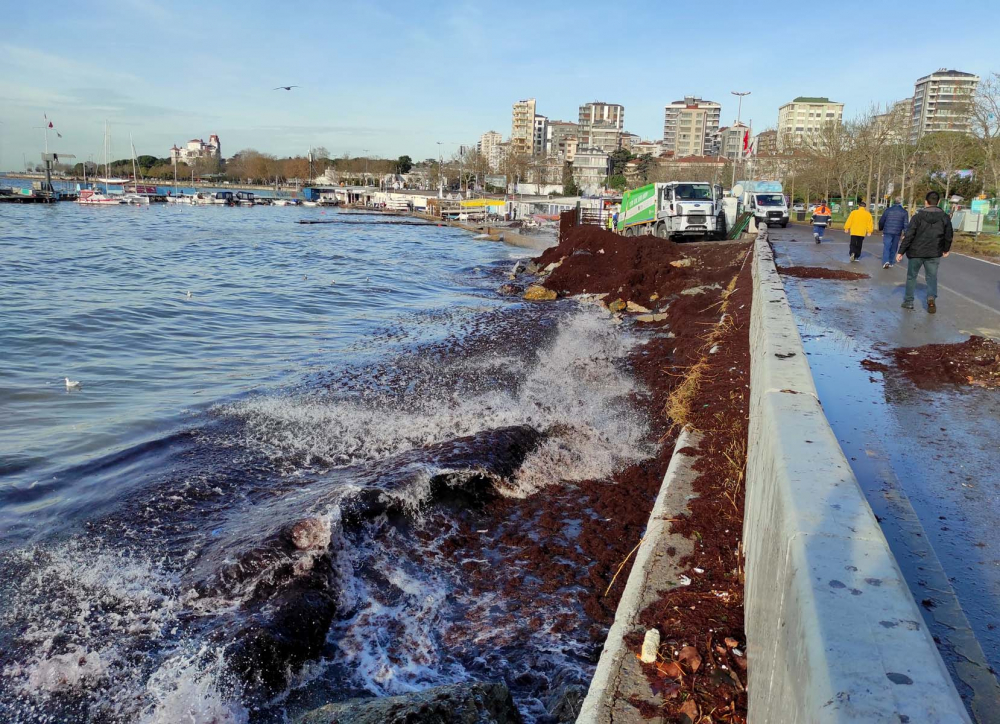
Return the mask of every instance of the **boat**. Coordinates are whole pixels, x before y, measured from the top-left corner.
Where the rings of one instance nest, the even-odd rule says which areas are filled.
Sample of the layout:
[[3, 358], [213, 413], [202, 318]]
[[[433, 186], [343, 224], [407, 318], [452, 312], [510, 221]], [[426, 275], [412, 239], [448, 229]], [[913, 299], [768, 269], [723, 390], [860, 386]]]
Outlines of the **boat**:
[[[138, 184], [139, 180], [134, 142], [130, 132], [130, 143], [132, 155], [133, 176], [133, 191], [125, 193], [123, 196], [125, 203], [132, 205], [150, 205], [150, 195], [147, 193], [142, 193]], [[155, 195], [155, 186], [153, 190]]]
[[318, 202], [314, 201], [309, 201], [307, 200], [302, 202], [302, 206], [307, 207], [315, 207], [319, 205]]
[[118, 195], [112, 196], [93, 189], [82, 189], [79, 193], [76, 202], [85, 205], [121, 205], [125, 203], [122, 196]]
[[302, 202], [296, 199], [290, 199], [278, 198], [273, 201], [273, 205], [278, 206], [299, 206]]
[[339, 206], [340, 203], [334, 193], [321, 193], [316, 202], [317, 206], [332, 207]]
[[96, 179], [105, 184], [105, 192], [95, 189], [81, 189], [75, 202], [84, 205], [97, 205], [101, 206], [114, 205], [121, 205], [125, 203], [124, 194], [111, 194], [110, 189], [111, 184], [121, 184], [124, 192], [124, 184], [128, 179], [118, 179], [110, 177], [109, 163], [110, 149], [110, 140], [107, 120], [105, 126], [104, 149], [106, 178]]
[[254, 193], [247, 191], [238, 191], [233, 198], [234, 205], [243, 206], [251, 206], [255, 205], [255, 197]]
[[193, 198], [192, 203], [195, 205], [235, 205], [234, 193], [230, 191], [217, 191], [215, 192], [198, 192]]
[[170, 195], [166, 197], [167, 203], [182, 204], [192, 205], [194, 202], [195, 195], [181, 193], [176, 195]]

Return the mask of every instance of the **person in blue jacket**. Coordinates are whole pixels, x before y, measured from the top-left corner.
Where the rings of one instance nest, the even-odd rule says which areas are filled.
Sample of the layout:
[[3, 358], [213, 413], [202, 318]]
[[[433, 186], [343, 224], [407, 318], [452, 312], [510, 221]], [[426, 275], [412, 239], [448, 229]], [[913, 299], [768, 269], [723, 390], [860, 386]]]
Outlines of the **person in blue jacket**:
[[901, 206], [901, 199], [896, 198], [891, 205], [881, 215], [878, 224], [879, 228], [883, 235], [883, 270], [894, 266], [897, 252], [901, 236], [908, 226], [909, 220], [908, 212]]

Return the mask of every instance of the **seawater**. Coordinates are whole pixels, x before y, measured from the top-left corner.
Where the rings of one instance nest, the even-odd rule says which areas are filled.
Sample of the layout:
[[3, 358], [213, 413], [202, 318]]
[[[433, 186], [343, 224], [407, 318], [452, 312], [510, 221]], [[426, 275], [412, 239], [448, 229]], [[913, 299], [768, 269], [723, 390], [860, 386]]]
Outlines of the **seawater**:
[[[521, 250], [479, 241], [457, 228], [392, 224], [392, 217], [289, 207], [228, 208], [171, 206], [92, 208], [65, 204], [0, 207], [0, 717], [5, 721], [206, 722], [277, 721], [316, 702], [402, 693], [472, 679], [507, 680], [528, 721], [543, 721], [560, 704], [559, 691], [585, 688], [594, 653], [585, 646], [586, 621], [560, 593], [532, 602], [540, 619], [572, 616], [580, 626], [520, 631], [510, 625], [525, 613], [499, 591], [471, 594], [467, 566], [506, 565], [502, 548], [488, 545], [455, 557], [448, 545], [485, 494], [527, 499], [549, 486], [606, 477], [649, 454], [648, 428], [631, 403], [638, 389], [621, 364], [638, 342], [599, 310], [574, 304], [526, 305], [494, 294]], [[323, 622], [304, 634], [300, 620]]]

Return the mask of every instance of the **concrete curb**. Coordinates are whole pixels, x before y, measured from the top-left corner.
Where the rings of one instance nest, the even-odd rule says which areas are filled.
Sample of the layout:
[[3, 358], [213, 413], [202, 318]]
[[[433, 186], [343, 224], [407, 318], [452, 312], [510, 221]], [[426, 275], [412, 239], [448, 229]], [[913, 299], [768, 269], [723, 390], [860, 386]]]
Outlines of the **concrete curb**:
[[758, 241], [754, 250], [754, 298], [751, 323], [751, 393], [744, 537], [746, 563], [745, 610], [749, 665], [749, 715], [751, 722], [970, 722], [969, 716], [874, 516], [825, 417], [816, 392], [805, 352], [768, 244]]
[[[646, 632], [639, 622], [640, 613], [664, 591], [677, 587], [681, 570], [675, 562], [689, 552], [692, 544], [683, 537], [670, 535], [668, 521], [682, 511], [691, 495], [691, 485], [697, 476], [691, 465], [698, 458], [679, 452], [687, 448], [697, 448], [701, 436], [684, 429], [679, 436], [647, 525], [645, 535], [640, 545], [590, 686], [576, 724], [607, 724], [611, 722], [634, 721], [655, 722], [661, 720], [644, 718], [628, 699], [638, 699], [656, 703], [657, 697], [652, 692], [634, 652], [630, 651], [624, 640], [629, 634]], [[672, 556], [666, 550], [672, 547], [676, 549]]]

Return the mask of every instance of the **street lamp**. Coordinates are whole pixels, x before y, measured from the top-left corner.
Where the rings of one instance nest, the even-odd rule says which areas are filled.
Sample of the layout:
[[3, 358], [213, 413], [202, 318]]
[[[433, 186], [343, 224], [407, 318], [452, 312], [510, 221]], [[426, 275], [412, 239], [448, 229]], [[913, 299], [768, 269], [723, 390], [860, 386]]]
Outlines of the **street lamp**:
[[[743, 97], [751, 94], [751, 91], [741, 92], [732, 91], [731, 94], [736, 96], [739, 98], [738, 109], [738, 114], [736, 124], [737, 129], [740, 129], [741, 119], [741, 109]], [[734, 158], [733, 175], [731, 186], [735, 185], [736, 172], [737, 162]], [[737, 159], [742, 155], [742, 150], [738, 144], [737, 151]]]
[[362, 149], [365, 154], [365, 176], [364, 185], [367, 186], [368, 166], [368, 157], [369, 149]]

